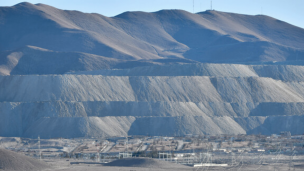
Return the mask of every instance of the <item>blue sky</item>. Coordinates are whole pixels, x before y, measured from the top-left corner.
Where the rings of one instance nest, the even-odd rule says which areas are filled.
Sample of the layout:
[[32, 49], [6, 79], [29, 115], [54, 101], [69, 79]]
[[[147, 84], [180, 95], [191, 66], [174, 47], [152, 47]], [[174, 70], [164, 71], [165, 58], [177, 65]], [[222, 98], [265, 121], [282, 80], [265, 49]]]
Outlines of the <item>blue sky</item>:
[[[109, 17], [114, 16], [126, 11], [137, 11], [154, 12], [163, 9], [180, 9], [193, 12], [193, 0], [28, 0], [27, 2], [34, 3], [32, 4], [41, 3], [47, 4], [57, 8], [69, 10], [76, 10], [89, 13], [98, 13]], [[213, 8], [216, 10], [220, 11], [254, 15], [263, 13], [264, 14], [287, 22], [294, 25], [304, 28], [304, 0], [212, 0]], [[194, 13], [204, 11], [211, 8], [211, 0], [194, 0]], [[17, 0], [0, 0], [0, 6], [11, 6], [24, 1]]]

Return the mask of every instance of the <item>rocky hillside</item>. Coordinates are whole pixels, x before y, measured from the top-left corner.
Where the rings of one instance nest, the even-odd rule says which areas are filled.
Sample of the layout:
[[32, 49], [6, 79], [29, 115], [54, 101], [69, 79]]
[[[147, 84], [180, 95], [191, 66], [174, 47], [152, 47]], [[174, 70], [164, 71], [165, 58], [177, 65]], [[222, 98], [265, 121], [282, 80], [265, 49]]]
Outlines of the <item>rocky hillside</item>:
[[15, 152], [0, 148], [0, 170], [17, 171], [23, 170], [24, 171], [33, 171], [50, 170], [51, 168], [46, 162], [29, 157]]

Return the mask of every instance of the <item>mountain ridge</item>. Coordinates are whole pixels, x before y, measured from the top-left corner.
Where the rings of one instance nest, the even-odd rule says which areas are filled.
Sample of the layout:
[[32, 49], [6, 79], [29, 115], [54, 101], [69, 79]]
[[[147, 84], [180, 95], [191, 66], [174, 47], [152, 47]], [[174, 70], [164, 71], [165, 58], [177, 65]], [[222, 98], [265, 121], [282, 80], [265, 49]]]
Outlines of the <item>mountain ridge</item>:
[[[32, 46], [59, 52], [78, 52], [96, 55], [123, 61], [129, 61], [144, 60], [152, 62], [159, 59], [172, 59], [170, 60], [189, 59], [196, 62], [239, 63], [260, 63], [274, 61], [280, 62], [301, 60], [304, 53], [304, 29], [289, 24], [267, 16], [258, 15], [254, 16], [214, 11], [207, 11], [194, 14], [181, 10], [162, 10], [150, 13], [146, 12], [126, 12], [112, 17], [108, 17], [94, 13], [83, 13], [78, 11], [62, 10], [42, 4], [21, 3], [11, 7], [0, 7], [1, 16], [0, 21], [0, 31], [7, 34], [0, 34], [0, 51], [18, 51], [19, 47]], [[51, 74], [60, 74], [55, 72]]]

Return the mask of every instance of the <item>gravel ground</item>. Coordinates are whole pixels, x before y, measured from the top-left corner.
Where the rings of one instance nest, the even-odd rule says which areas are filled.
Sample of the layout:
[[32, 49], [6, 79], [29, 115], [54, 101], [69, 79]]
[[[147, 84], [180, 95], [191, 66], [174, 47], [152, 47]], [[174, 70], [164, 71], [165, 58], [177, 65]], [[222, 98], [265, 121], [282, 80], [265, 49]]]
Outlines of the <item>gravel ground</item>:
[[46, 163], [47, 162], [37, 160], [33, 158], [4, 149], [0, 149], [0, 170], [18, 170], [27, 171], [41, 170], [46, 169], [51, 167]]

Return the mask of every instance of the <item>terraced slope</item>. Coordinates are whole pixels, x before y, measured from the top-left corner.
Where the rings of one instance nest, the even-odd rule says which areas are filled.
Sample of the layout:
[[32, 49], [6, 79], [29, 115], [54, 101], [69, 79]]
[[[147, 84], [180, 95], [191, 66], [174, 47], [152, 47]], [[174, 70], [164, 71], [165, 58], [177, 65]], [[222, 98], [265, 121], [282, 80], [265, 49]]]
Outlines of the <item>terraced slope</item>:
[[[80, 75], [76, 74], [54, 75], [4, 76], [0, 77], [0, 86], [4, 88], [0, 89], [0, 108], [2, 117], [0, 131], [1, 136], [18, 136], [35, 137], [40, 135], [46, 138], [53, 137], [113, 136], [138, 135], [182, 135], [190, 133], [201, 134], [218, 134], [261, 133], [265, 134], [278, 133], [282, 131], [291, 131], [294, 135], [303, 132], [302, 126], [304, 102], [304, 80], [302, 66], [257, 66], [226, 64], [184, 64], [177, 65], [134, 68], [130, 70], [108, 71], [99, 71], [99, 74], [118, 75], [138, 75], [136, 76], [114, 76], [92, 75]], [[164, 76], [138, 76], [142, 75], [153, 75], [153, 71], [158, 71], [154, 74]], [[180, 77], [176, 71], [174, 76], [174, 69], [187, 72], [180, 72]], [[263, 78], [263, 74], [269, 76]]]

